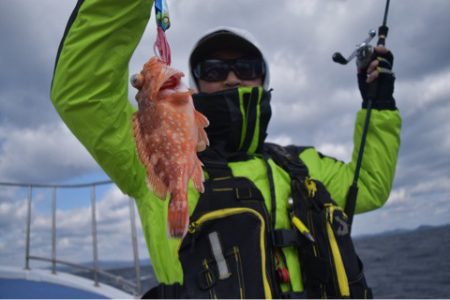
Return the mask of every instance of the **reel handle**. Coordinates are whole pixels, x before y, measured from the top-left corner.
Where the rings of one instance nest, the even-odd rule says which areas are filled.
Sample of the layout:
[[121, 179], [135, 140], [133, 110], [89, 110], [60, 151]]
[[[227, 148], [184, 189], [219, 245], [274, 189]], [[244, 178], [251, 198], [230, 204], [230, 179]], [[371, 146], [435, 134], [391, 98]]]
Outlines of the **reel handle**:
[[368, 36], [363, 42], [357, 45], [356, 44], [356, 49], [346, 58], [340, 53], [339, 52], [335, 52], [332, 57], [333, 61], [340, 64], [345, 65], [349, 62], [355, 57], [360, 57], [365, 54], [364, 53], [368, 47], [371, 47], [369, 43], [375, 37], [376, 33], [377, 32], [373, 29], [369, 31]]
[[337, 63], [344, 65], [348, 63], [348, 60], [346, 59], [345, 58], [341, 53], [337, 52], [335, 52], [332, 57], [332, 60]]

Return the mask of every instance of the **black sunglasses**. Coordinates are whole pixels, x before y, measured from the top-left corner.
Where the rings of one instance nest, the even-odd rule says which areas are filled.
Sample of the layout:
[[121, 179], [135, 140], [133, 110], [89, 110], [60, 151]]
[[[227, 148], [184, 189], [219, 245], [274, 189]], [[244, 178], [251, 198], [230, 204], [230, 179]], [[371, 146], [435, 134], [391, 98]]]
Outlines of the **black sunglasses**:
[[231, 69], [235, 73], [237, 77], [243, 80], [251, 80], [261, 78], [265, 75], [265, 63], [260, 59], [252, 59], [240, 58], [238, 59], [207, 59], [202, 61], [196, 65], [193, 71], [194, 76], [198, 79], [201, 79], [210, 82], [221, 81], [226, 79]]

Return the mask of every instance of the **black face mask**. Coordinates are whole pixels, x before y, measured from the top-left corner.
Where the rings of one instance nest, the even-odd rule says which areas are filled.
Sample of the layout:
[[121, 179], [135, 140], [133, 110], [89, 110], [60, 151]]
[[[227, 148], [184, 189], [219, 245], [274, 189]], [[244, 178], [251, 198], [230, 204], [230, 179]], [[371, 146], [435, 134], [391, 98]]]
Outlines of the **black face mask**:
[[267, 128], [271, 115], [270, 99], [271, 95], [270, 91], [266, 91], [261, 87], [240, 87], [214, 93], [202, 93], [194, 94], [193, 97], [195, 108], [206, 116], [210, 120], [210, 125], [205, 129], [208, 135], [210, 142], [210, 147], [225, 153], [245, 153], [249, 154], [261, 152], [264, 141], [267, 135]]

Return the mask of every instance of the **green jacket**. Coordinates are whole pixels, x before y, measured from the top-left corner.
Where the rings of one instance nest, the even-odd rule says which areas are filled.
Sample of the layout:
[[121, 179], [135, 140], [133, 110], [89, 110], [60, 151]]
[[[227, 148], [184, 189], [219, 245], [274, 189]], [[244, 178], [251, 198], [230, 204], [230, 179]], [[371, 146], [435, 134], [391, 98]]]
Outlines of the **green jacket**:
[[[183, 275], [177, 252], [180, 241], [167, 239], [166, 226], [167, 202], [161, 201], [149, 191], [146, 181], [146, 172], [137, 155], [132, 129], [131, 117], [135, 109], [128, 100], [128, 63], [143, 33], [150, 16], [152, 0], [125, 0], [117, 1], [95, 0], [80, 0], [71, 17], [59, 49], [52, 85], [51, 98], [57, 110], [66, 124], [104, 170], [123, 192], [133, 197], [136, 201], [155, 274], [160, 282], [168, 284], [183, 281]], [[397, 110], [373, 110], [359, 183], [359, 195], [356, 209], [359, 213], [375, 209], [383, 205], [387, 199], [391, 189], [400, 141], [401, 118]], [[353, 152], [352, 161], [347, 164], [321, 155], [313, 147], [299, 155], [310, 171], [310, 176], [323, 182], [337, 203], [344, 207], [347, 190], [352, 181], [356, 162], [357, 148]], [[270, 211], [270, 196], [268, 180], [264, 163], [261, 158], [255, 157], [248, 161], [230, 163], [233, 174], [249, 178], [260, 190]], [[287, 173], [273, 162], [269, 161], [273, 174], [277, 203], [276, 228], [290, 228], [287, 212], [287, 201], [290, 194], [290, 179]], [[295, 249], [285, 248], [285, 253], [294, 291], [303, 291], [300, 275], [300, 268]], [[355, 145], [359, 145], [365, 113], [362, 109], [357, 116], [354, 138]], [[200, 195], [191, 185], [189, 189], [189, 208], [191, 214]]]

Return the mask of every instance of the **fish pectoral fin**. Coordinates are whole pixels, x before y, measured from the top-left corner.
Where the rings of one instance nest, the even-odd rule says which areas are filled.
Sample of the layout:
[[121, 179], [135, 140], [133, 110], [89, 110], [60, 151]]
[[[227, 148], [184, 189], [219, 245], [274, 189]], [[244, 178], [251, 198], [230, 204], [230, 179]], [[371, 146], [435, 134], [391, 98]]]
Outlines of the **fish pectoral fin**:
[[196, 147], [196, 151], [199, 152], [204, 151], [209, 144], [209, 141], [205, 131], [203, 128], [199, 128], [198, 133], [198, 141]]
[[203, 193], [205, 189], [203, 183], [205, 179], [204, 180], [204, 175], [202, 167], [203, 164], [202, 163], [196, 156], [195, 158], [196, 160], [193, 172], [192, 177], [193, 184], [194, 186], [198, 192]]
[[203, 115], [197, 111], [195, 111], [195, 119], [198, 126], [198, 139], [196, 147], [197, 152], [200, 152], [205, 150], [208, 145], [209, 147], [209, 140], [205, 130], [203, 129], [209, 125], [209, 122], [207, 118]]
[[149, 172], [149, 168], [147, 168], [148, 182], [148, 186], [151, 191], [159, 198], [162, 200], [165, 200], [167, 196], [168, 192], [168, 188], [153, 172]]
[[195, 119], [197, 123], [199, 126], [200, 127], [204, 128], [209, 126], [209, 120], [203, 114], [196, 110], [194, 110]]

